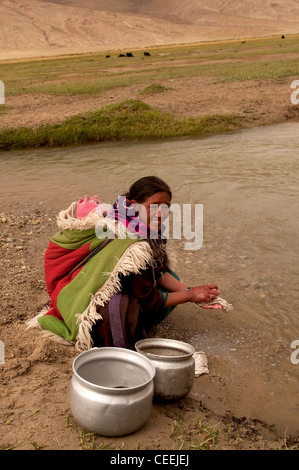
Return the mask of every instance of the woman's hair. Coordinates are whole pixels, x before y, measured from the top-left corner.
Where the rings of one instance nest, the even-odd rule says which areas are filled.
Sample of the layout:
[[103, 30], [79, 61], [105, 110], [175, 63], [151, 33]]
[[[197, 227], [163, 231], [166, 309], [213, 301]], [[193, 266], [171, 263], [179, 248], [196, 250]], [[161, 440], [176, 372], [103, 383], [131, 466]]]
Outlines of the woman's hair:
[[158, 192], [167, 192], [172, 199], [172, 192], [169, 186], [163, 180], [158, 177], [154, 176], [146, 176], [148, 177], [143, 177], [138, 180], [132, 184], [129, 190], [126, 194], [126, 198], [130, 200], [134, 200], [139, 203], [142, 204], [147, 198], [152, 196]]
[[[154, 176], [149, 176], [141, 178], [132, 184], [129, 190], [125, 195], [125, 196], [129, 201], [134, 200], [138, 203], [141, 204], [148, 198], [159, 192], [164, 192], [168, 193], [171, 200], [172, 196], [172, 192], [170, 188], [163, 180], [158, 177]], [[166, 239], [150, 239], [149, 237], [148, 241], [153, 251], [153, 259], [155, 267], [159, 269], [169, 266], [169, 261], [165, 246]]]

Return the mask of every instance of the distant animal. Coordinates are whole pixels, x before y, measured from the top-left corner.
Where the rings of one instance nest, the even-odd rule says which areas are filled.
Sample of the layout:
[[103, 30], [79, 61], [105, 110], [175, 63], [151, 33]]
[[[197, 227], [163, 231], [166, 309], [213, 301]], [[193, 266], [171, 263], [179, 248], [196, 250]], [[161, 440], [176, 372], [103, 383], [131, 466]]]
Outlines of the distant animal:
[[144, 56], [150, 56], [152, 55], [148, 52], [144, 52]]
[[106, 55], [106, 58], [110, 58], [110, 55]]
[[129, 53], [126, 53], [126, 57], [133, 57], [133, 54], [131, 52], [127, 52]]
[[119, 54], [118, 58], [119, 57], [125, 57], [125, 55], [123, 54]]
[[285, 35], [283, 35], [282, 34], [281, 39], [285, 39]]

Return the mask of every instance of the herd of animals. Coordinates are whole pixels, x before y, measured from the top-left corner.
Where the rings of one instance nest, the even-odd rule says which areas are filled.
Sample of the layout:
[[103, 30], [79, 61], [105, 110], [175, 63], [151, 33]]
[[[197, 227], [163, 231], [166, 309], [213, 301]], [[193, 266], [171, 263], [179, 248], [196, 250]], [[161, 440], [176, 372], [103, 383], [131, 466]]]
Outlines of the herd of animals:
[[[128, 52], [125, 54], [122, 53], [117, 56], [119, 57], [134, 57], [132, 53], [130, 52]], [[144, 52], [144, 56], [149, 56], [152, 55], [148, 52]], [[110, 55], [106, 55], [106, 58], [110, 58]]]
[[[119, 54], [118, 57], [134, 57], [132, 53], [133, 52], [127, 52], [126, 54], [122, 53]], [[150, 56], [152, 55], [148, 52], [144, 52], [144, 56]], [[283, 35], [282, 34], [281, 39], [285, 39], [285, 35]], [[110, 58], [110, 55], [106, 55], [106, 58]], [[242, 41], [242, 43], [245, 43], [245, 41]]]

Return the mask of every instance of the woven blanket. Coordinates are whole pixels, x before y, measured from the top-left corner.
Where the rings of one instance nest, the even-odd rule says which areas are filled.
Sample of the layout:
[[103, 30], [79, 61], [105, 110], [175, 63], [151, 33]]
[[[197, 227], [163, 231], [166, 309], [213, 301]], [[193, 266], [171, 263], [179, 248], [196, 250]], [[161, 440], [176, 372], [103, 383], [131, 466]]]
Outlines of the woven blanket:
[[[94, 213], [79, 221], [75, 216], [77, 203], [73, 203], [66, 211], [59, 212], [58, 225], [62, 230], [51, 238], [45, 254], [44, 264], [46, 285], [51, 301], [48, 309], [43, 311], [32, 321], [28, 322], [28, 327], [36, 327], [36, 322], [46, 331], [63, 338], [68, 341], [75, 344], [80, 352], [91, 348], [93, 344], [91, 336], [93, 325], [101, 319], [101, 315], [97, 312], [97, 306], [104, 306], [111, 297], [121, 291], [120, 277], [132, 274], [138, 274], [149, 267], [152, 262], [152, 251], [146, 240], [126, 238], [113, 240], [85, 264], [71, 273], [78, 263], [82, 260], [98, 246], [104, 243], [105, 239], [99, 239], [96, 235], [96, 227], [103, 225], [107, 230], [107, 219]], [[108, 225], [107, 237], [111, 236]]]

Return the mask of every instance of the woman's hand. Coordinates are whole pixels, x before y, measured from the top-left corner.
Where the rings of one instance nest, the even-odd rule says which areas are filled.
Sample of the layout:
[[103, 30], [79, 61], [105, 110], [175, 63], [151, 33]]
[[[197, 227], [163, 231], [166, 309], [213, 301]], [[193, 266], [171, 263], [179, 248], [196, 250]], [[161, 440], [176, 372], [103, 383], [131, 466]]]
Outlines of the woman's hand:
[[218, 290], [218, 286], [215, 284], [209, 284], [209, 285], [193, 287], [192, 289], [193, 297], [193, 302], [196, 303], [201, 303], [203, 302], [208, 303], [215, 299], [219, 294]]
[[176, 305], [188, 302], [192, 302], [200, 304], [200, 307], [207, 308], [214, 308], [212, 309], [222, 308], [221, 305], [215, 303], [212, 306], [208, 305], [211, 301], [215, 299], [219, 294], [217, 285], [213, 284], [209, 284], [209, 285], [193, 287], [188, 289], [184, 288], [183, 290], [180, 284], [180, 290], [174, 292], [170, 292], [165, 303], [165, 307], [176, 306]]

